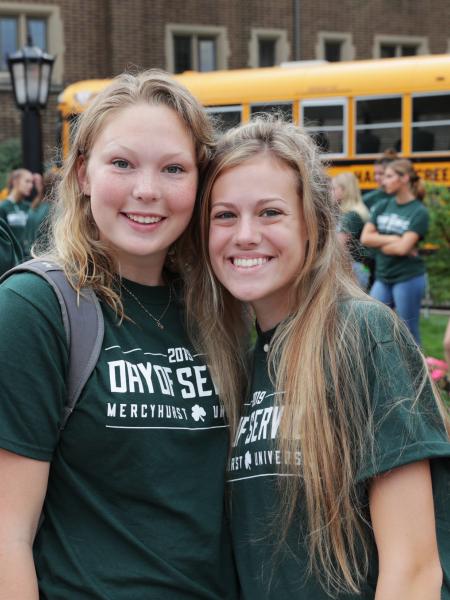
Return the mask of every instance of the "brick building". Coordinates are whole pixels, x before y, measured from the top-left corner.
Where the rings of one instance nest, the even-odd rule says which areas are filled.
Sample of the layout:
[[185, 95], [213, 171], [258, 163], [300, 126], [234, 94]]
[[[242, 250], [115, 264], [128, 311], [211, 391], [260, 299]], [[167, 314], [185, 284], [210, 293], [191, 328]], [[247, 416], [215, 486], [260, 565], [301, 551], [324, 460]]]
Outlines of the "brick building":
[[68, 84], [81, 79], [110, 77], [130, 66], [163, 68], [172, 72], [265, 66], [295, 59], [348, 60], [411, 54], [444, 53], [450, 51], [450, 0], [340, 0], [334, 3], [327, 0], [142, 0], [24, 0], [0, 1], [0, 141], [20, 135], [20, 114], [14, 105], [4, 56], [25, 44], [27, 31], [31, 31], [34, 43], [56, 55], [51, 94], [47, 109], [42, 113], [45, 152], [47, 159], [51, 157], [56, 140], [57, 118], [56, 105], [58, 93]]

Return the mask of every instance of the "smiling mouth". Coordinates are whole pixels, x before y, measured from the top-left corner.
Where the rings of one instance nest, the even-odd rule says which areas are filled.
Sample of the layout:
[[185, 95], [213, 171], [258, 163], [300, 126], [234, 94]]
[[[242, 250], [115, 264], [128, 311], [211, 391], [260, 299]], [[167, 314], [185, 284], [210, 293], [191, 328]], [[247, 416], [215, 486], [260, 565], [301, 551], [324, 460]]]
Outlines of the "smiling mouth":
[[149, 216], [137, 215], [125, 213], [125, 216], [132, 221], [141, 224], [152, 224], [157, 223], [163, 220], [163, 217], [159, 216]]
[[270, 259], [267, 257], [262, 258], [231, 258], [231, 261], [234, 266], [244, 268], [251, 268], [255, 267], [260, 266], [267, 263]]

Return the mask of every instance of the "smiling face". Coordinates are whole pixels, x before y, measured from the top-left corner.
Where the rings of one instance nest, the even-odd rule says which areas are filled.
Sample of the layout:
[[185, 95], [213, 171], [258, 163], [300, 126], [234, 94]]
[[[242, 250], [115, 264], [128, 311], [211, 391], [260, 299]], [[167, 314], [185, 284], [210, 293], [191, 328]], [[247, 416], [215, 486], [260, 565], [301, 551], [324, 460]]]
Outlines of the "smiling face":
[[107, 121], [89, 153], [87, 162], [81, 157], [78, 169], [78, 179], [83, 193], [90, 197], [91, 211], [99, 231], [100, 239], [107, 243], [119, 266], [123, 276], [138, 282], [153, 284], [161, 283], [161, 274], [168, 248], [184, 232], [191, 218], [196, 196], [198, 175], [194, 143], [183, 122], [173, 110], [163, 105], [138, 104], [130, 106], [112, 114]]
[[224, 171], [216, 180], [212, 189], [209, 238], [209, 249], [211, 264], [217, 278], [233, 296], [252, 305], [255, 311], [259, 325], [264, 330], [272, 328], [289, 314], [289, 292], [304, 263], [307, 235], [299, 198], [297, 176], [291, 168], [271, 154], [267, 152], [259, 154], [237, 166]]

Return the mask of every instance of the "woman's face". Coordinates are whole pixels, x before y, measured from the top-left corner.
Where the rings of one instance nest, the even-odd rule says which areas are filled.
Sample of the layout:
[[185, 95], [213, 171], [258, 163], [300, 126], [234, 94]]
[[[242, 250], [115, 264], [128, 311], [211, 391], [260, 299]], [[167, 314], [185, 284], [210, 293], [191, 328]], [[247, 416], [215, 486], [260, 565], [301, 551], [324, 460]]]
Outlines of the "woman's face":
[[383, 187], [387, 194], [394, 195], [400, 191], [404, 187], [408, 185], [409, 179], [407, 175], [400, 175], [388, 166], [385, 170], [383, 180]]
[[19, 177], [17, 181], [15, 186], [17, 198], [21, 199], [30, 196], [33, 188], [33, 177], [31, 172], [26, 171]]
[[382, 187], [383, 183], [384, 172], [385, 170], [384, 165], [380, 164], [376, 164], [375, 166], [374, 164], [374, 179], [378, 187]]
[[188, 225], [193, 211], [196, 196], [198, 175], [194, 142], [184, 124], [175, 112], [166, 106], [139, 104], [122, 109], [110, 116], [95, 142], [87, 160], [81, 159], [78, 169], [79, 182], [84, 194], [90, 197], [92, 214], [100, 233], [100, 239], [107, 243], [118, 262], [122, 276], [143, 283], [154, 284], [161, 283], [161, 275], [168, 248], [184, 231]]
[[211, 264], [217, 278], [234, 297], [253, 305], [260, 327], [264, 330], [270, 329], [289, 314], [289, 292], [304, 263], [307, 234], [297, 189], [298, 185], [296, 173], [292, 169], [269, 153], [261, 153], [237, 166], [224, 171], [216, 180], [212, 189], [209, 238], [209, 249]]
[[332, 191], [334, 199], [338, 204], [341, 203], [344, 197], [344, 190], [342, 186], [333, 179], [332, 182]]

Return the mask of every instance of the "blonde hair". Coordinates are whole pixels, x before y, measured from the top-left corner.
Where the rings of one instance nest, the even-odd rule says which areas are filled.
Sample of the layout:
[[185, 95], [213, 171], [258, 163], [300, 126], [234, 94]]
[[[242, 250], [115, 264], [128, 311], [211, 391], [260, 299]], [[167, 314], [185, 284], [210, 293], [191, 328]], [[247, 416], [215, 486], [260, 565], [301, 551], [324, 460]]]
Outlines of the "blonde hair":
[[389, 163], [386, 167], [392, 169], [396, 174], [401, 176], [408, 175], [409, 177], [409, 183], [411, 190], [415, 197], [421, 200], [425, 197], [426, 190], [422, 180], [415, 170], [412, 162], [407, 159], [397, 159]]
[[[190, 273], [191, 283], [187, 298], [191, 332], [199, 346], [208, 354], [209, 366], [228, 411], [233, 439], [243, 391], [236, 386], [241, 381], [246, 349], [241, 338], [247, 327], [243, 306], [224, 289], [214, 275], [208, 253], [211, 192], [218, 177], [228, 170], [262, 153], [267, 153], [290, 167], [297, 176], [298, 191], [309, 240], [305, 260], [291, 289], [291, 314], [276, 329], [269, 351], [269, 372], [276, 390], [283, 390], [283, 412], [279, 429], [279, 448], [293, 457], [298, 450], [302, 455], [301, 477], [281, 477], [281, 509], [276, 527], [282, 544], [296, 512], [301, 492], [307, 516], [307, 542], [309, 547], [310, 571], [314, 571], [327, 589], [357, 591], [367, 572], [368, 564], [365, 517], [362, 513], [356, 480], [362, 461], [372, 459], [373, 424], [364, 358], [365, 348], [358, 324], [361, 302], [347, 303], [347, 309], [343, 310], [343, 302], [348, 299], [372, 302], [353, 282], [346, 270], [336, 231], [338, 207], [332, 198], [317, 148], [309, 136], [297, 126], [271, 119], [258, 119], [224, 134], [219, 141], [203, 185], [199, 218], [199, 260]], [[388, 309], [380, 308], [396, 330], [397, 322]]]
[[[90, 151], [109, 118], [124, 108], [141, 103], [167, 106], [175, 112], [185, 125], [194, 142], [198, 171], [202, 173], [207, 165], [213, 144], [213, 128], [203, 108], [190, 92], [165, 72], [155, 69], [136, 74], [126, 73], [117, 76], [108, 87], [98, 94], [84, 113], [78, 118], [69, 154], [63, 166], [61, 182], [56, 190], [52, 220], [52, 246], [48, 255], [62, 265], [67, 277], [78, 292], [85, 286], [91, 286], [98, 296], [113, 308], [119, 316], [123, 318], [123, 307], [114, 282], [117, 277], [115, 261], [105, 244], [100, 241], [98, 229], [91, 212], [89, 197], [84, 194], [80, 188], [77, 176], [77, 169], [80, 155], [88, 160]], [[178, 257], [183, 267], [189, 261], [191, 244], [189, 228], [174, 245], [171, 257], [176, 256], [171, 267], [181, 270]]]
[[343, 192], [343, 197], [339, 204], [341, 211], [345, 213], [348, 212], [356, 212], [364, 222], [367, 222], [369, 215], [368, 208], [364, 205], [359, 188], [358, 180], [354, 174], [350, 172], [343, 172], [334, 177], [333, 180], [335, 184], [340, 186]]

